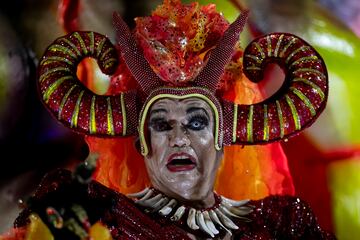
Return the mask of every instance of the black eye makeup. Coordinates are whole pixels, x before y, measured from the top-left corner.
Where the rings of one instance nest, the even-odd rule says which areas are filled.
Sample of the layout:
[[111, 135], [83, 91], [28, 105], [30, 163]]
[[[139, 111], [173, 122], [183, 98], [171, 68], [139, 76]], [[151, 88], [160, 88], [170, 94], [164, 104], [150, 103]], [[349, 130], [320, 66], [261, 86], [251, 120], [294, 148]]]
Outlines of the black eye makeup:
[[191, 130], [197, 131], [202, 130], [208, 126], [209, 124], [209, 118], [206, 112], [202, 109], [197, 109], [199, 110], [191, 111], [187, 116], [188, 122], [186, 125], [187, 128]]
[[172, 129], [168, 121], [163, 117], [155, 117], [150, 119], [149, 126], [151, 128], [155, 131], [160, 132], [167, 131]]
[[168, 121], [167, 122], [166, 114], [169, 112], [165, 109], [161, 108], [157, 109], [155, 109], [150, 112], [149, 127], [153, 129], [154, 131], [161, 132], [171, 130], [171, 127]]
[[167, 131], [172, 129], [166, 117], [167, 112], [168, 113], [166, 109], [160, 108], [161, 109], [156, 109], [151, 111], [150, 116], [149, 123], [149, 127], [153, 129], [154, 131], [159, 132]]
[[[209, 124], [210, 118], [208, 113], [204, 108], [198, 107], [190, 107], [190, 108], [186, 110], [186, 124], [182, 125], [186, 128], [193, 131], [199, 131], [204, 129], [209, 126]], [[154, 131], [159, 132], [163, 132], [171, 130], [173, 128], [170, 122], [167, 117], [167, 113], [169, 113], [164, 109], [156, 109], [151, 112], [151, 115], [149, 121], [149, 127]]]

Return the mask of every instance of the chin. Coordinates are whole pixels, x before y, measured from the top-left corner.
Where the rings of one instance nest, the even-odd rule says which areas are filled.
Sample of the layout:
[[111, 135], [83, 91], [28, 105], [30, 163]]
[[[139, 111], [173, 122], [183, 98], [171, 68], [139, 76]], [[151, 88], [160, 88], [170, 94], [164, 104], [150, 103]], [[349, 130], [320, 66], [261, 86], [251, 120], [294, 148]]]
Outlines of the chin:
[[209, 191], [204, 191], [202, 188], [201, 184], [197, 181], [185, 181], [187, 180], [179, 182], [174, 183], [170, 183], [166, 186], [168, 186], [168, 190], [172, 193], [174, 197], [183, 199], [187, 201], [201, 200], [205, 198], [207, 194], [205, 194]]
[[165, 167], [164, 171], [159, 171], [156, 178], [151, 179], [154, 187], [159, 190], [168, 195], [177, 199], [182, 199], [186, 201], [195, 200], [200, 200], [204, 199], [207, 195], [209, 191], [212, 191], [212, 186], [205, 186], [207, 182], [203, 175], [196, 169], [189, 171], [174, 172], [168, 171]]

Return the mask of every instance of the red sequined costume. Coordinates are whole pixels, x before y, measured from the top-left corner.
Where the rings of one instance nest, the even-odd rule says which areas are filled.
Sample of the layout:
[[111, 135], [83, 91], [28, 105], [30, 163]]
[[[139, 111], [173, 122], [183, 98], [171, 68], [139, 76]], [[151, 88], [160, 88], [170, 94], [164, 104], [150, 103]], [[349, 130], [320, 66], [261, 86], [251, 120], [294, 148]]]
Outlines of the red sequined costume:
[[[31, 201], [31, 208], [24, 210], [15, 222], [16, 227], [21, 228], [28, 223], [27, 217], [33, 212], [40, 213], [40, 217], [46, 221], [45, 209], [49, 206], [59, 209], [64, 208], [70, 209], [70, 204], [81, 204], [87, 211], [92, 224], [99, 220], [109, 228], [113, 239], [190, 239], [185, 231], [192, 232], [183, 222], [187, 219], [174, 223], [167, 217], [162, 217], [157, 214], [147, 214], [135, 205], [133, 201], [121, 194], [93, 181], [88, 186], [80, 185], [73, 178], [70, 171], [58, 170], [46, 176]], [[235, 221], [239, 229], [233, 232], [234, 239], [323, 239], [336, 239], [333, 235], [321, 230], [311, 209], [306, 203], [295, 197], [287, 196], [270, 196], [264, 199], [250, 202], [255, 207], [253, 212], [248, 216], [251, 222]], [[57, 229], [47, 223], [57, 239], [79, 239], [73, 233], [65, 228]], [[194, 236], [202, 238], [208, 237], [202, 232], [193, 232]], [[67, 195], [67, 202], [62, 198]]]

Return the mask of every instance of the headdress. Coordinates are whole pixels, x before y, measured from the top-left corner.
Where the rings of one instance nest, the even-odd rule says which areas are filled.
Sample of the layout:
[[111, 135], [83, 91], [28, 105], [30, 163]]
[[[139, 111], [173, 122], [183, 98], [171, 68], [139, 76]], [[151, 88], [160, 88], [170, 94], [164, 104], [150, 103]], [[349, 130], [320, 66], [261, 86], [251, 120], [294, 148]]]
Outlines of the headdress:
[[[162, 98], [171, 98], [182, 99], [190, 97], [197, 97], [207, 102], [213, 110], [215, 118], [215, 147], [220, 150], [223, 145], [242, 144], [263, 144], [287, 138], [301, 131], [312, 124], [325, 107], [328, 93], [328, 79], [326, 67], [320, 55], [308, 43], [296, 36], [285, 33], [275, 33], [263, 36], [252, 41], [246, 48], [243, 54], [243, 71], [251, 81], [258, 82], [263, 79], [264, 70], [267, 64], [276, 63], [282, 67], [286, 76], [282, 87], [271, 97], [259, 103], [248, 105], [237, 104], [224, 100], [216, 92], [219, 81], [226, 65], [230, 59], [247, 18], [248, 13], [245, 11], [230, 25], [216, 45], [208, 55], [205, 66], [189, 81], [174, 79], [169, 82], [163, 80], [147, 61], [128, 27], [118, 14], [114, 13], [113, 20], [117, 35], [118, 51], [105, 36], [92, 32], [75, 32], [55, 40], [47, 49], [39, 64], [39, 89], [43, 101], [52, 114], [67, 127], [84, 134], [105, 137], [119, 137], [139, 134], [143, 156], [149, 153], [144, 131], [148, 110], [155, 101]], [[90, 91], [78, 79], [76, 73], [77, 64], [85, 57], [95, 58], [103, 72], [110, 75], [115, 72], [119, 61], [119, 53], [123, 58], [127, 66], [139, 85], [139, 90], [108, 96], [100, 96]]]

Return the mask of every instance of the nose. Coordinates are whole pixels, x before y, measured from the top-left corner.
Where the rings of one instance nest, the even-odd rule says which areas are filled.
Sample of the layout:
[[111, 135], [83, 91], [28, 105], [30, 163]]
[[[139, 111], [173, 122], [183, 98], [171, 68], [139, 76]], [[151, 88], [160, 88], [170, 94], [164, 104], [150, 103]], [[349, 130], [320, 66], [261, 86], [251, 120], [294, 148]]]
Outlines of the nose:
[[190, 140], [187, 134], [186, 129], [185, 130], [183, 126], [177, 126], [179, 125], [175, 126], [174, 126], [172, 131], [170, 131], [169, 139], [169, 143], [171, 147], [182, 147], [189, 146], [190, 144]]

